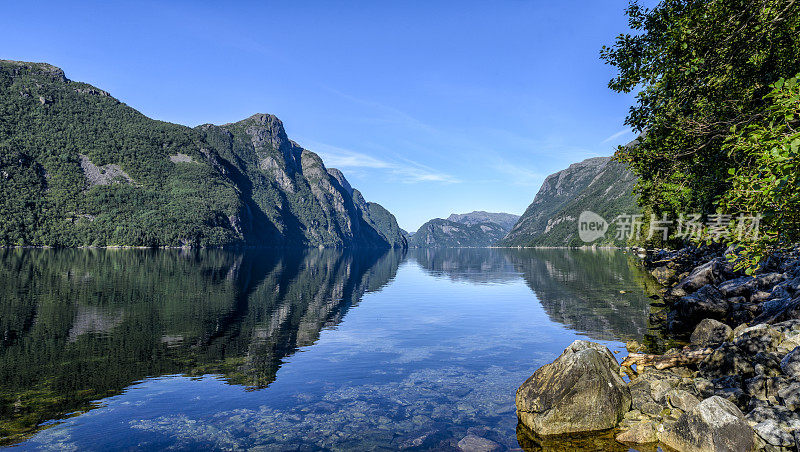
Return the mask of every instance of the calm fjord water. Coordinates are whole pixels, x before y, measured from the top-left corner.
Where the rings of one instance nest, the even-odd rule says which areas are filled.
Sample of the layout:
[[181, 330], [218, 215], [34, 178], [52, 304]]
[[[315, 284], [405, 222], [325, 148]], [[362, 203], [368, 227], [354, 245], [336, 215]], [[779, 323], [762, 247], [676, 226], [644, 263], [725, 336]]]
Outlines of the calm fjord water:
[[450, 449], [469, 433], [494, 441], [506, 449], [518, 449], [514, 391], [536, 368], [554, 359], [570, 342], [581, 337], [604, 342], [613, 350], [623, 350], [622, 340], [641, 339], [647, 331], [649, 301], [645, 292], [646, 277], [626, 254], [613, 251], [447, 249], [352, 253], [330, 250], [271, 252], [100, 250], [0, 250], [0, 326], [3, 334], [0, 355], [0, 445], [16, 445], [21, 449], [62, 449], [87, 450], [172, 448], [177, 449], [355, 450]]

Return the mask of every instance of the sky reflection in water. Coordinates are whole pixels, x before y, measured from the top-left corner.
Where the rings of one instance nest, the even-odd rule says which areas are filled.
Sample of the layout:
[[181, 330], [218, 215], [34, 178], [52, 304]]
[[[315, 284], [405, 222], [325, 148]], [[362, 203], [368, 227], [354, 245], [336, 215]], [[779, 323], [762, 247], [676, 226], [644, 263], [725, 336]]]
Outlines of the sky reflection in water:
[[[517, 448], [514, 390], [537, 368], [553, 359], [577, 337], [605, 341], [613, 349], [622, 350], [621, 341], [645, 335], [650, 304], [644, 289], [647, 279], [627, 256], [619, 252], [563, 250], [459, 250], [374, 253], [315, 250], [294, 253], [202, 251], [11, 250], [0, 253], [1, 320], [4, 333], [1, 367], [3, 445], [17, 444], [21, 449], [99, 450], [123, 448], [232, 449], [260, 447], [270, 450], [379, 450], [451, 448], [469, 432], [496, 442], [508, 449]], [[63, 418], [50, 428], [35, 425]]]

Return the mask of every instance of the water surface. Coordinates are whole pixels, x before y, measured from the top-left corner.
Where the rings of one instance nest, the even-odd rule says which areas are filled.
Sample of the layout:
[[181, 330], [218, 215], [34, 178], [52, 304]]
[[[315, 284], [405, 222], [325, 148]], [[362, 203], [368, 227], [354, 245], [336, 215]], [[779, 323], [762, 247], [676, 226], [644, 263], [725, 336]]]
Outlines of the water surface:
[[[495, 441], [506, 449], [519, 449], [514, 391], [536, 368], [554, 359], [572, 340], [588, 337], [621, 352], [625, 340], [645, 337], [650, 306], [645, 289], [648, 279], [629, 257], [617, 251], [446, 249], [356, 253], [331, 250], [276, 252], [101, 250], [0, 250], [0, 402], [0, 444], [25, 449], [93, 450], [170, 448], [180, 450], [258, 448], [268, 450], [453, 450], [468, 433]], [[524, 449], [537, 447], [522, 440]]]

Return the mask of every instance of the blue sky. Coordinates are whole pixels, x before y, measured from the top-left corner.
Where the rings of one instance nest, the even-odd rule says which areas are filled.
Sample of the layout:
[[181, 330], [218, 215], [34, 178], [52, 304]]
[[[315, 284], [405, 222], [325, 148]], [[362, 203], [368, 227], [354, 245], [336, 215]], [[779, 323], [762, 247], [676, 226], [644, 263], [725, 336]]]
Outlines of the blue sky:
[[260, 111], [280, 116], [291, 138], [322, 156], [328, 167], [339, 167], [368, 200], [381, 203], [396, 215], [401, 226], [412, 231], [431, 218], [476, 210], [502, 211], [522, 214], [546, 176], [586, 157], [611, 155], [615, 147], [634, 138], [623, 122], [633, 97], [612, 92], [606, 86], [614, 71], [599, 60], [599, 49], [627, 29], [623, 1], [412, 1], [396, 2], [296, 1], [274, 2], [5, 2], [0, 20], [0, 59], [49, 62], [64, 69], [69, 78], [94, 84], [152, 118], [188, 125], [235, 122]]

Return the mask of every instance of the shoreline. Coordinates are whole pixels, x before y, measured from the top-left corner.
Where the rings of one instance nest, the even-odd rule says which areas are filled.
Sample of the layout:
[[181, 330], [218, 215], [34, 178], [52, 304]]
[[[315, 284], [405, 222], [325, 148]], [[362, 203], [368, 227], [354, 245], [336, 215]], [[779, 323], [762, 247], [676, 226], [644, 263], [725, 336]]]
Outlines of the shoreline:
[[[629, 354], [621, 364], [598, 356], [614, 356], [604, 347], [594, 343], [573, 344], [555, 361], [539, 369], [517, 392], [517, 409], [521, 426], [532, 437], [554, 438], [544, 422], [547, 418], [572, 419], [576, 424], [565, 426], [575, 433], [614, 434], [616, 445], [657, 446], [665, 445], [677, 450], [800, 450], [800, 249], [773, 254], [752, 277], [735, 270], [720, 246], [666, 250], [628, 249], [642, 259], [642, 265], [661, 285], [661, 296], [651, 304], [651, 327], [660, 331], [665, 341], [689, 344], [659, 353], [631, 340], [627, 345]], [[570, 381], [574, 392], [585, 386], [582, 397], [596, 400], [596, 411], [616, 413], [588, 426], [573, 399], [558, 396], [564, 381]], [[569, 376], [577, 371], [580, 377]]]
[[74, 247], [43, 245], [27, 245], [5, 246], [0, 245], [0, 250], [25, 249], [46, 250], [224, 250], [228, 251], [268, 249], [271, 250], [306, 250], [321, 249], [338, 250], [385, 251], [401, 249], [409, 249], [399, 247], [377, 248], [341, 247], [305, 246], [257, 246], [253, 245], [247, 246], [224, 246], [216, 247], [194, 246], [162, 246], [158, 247], [144, 246], [117, 245], [103, 246], [80, 246]]

